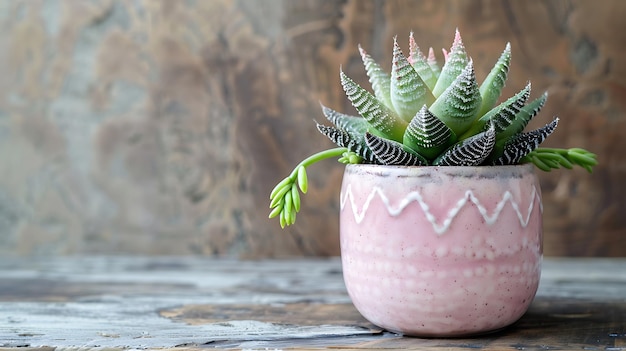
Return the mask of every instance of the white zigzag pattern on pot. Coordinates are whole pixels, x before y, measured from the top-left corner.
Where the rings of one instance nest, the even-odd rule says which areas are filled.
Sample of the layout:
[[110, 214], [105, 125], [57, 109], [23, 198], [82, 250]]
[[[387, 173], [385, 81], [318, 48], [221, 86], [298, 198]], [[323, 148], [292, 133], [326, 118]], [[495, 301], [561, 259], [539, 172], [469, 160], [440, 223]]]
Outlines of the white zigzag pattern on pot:
[[508, 191], [505, 192], [491, 215], [488, 212], [471, 190], [466, 191], [464, 196], [458, 200], [455, 206], [449, 210], [446, 218], [439, 224], [437, 218], [429, 211], [429, 206], [424, 200], [419, 192], [415, 191], [411, 192], [404, 197], [397, 207], [392, 207], [389, 199], [380, 187], [374, 187], [368, 196], [360, 212], [356, 206], [350, 183], [347, 185], [345, 196], [343, 192], [340, 195], [340, 209], [343, 210], [349, 198], [354, 217], [357, 223], [361, 223], [365, 216], [374, 197], [378, 195], [384, 204], [391, 216], [397, 216], [413, 201], [417, 201], [423, 212], [437, 234], [442, 234], [446, 232], [450, 226], [453, 220], [463, 207], [469, 202], [474, 204], [488, 225], [495, 223], [507, 202], [509, 202], [517, 215], [521, 226], [525, 228], [528, 224], [534, 207], [536, 197], [539, 201], [540, 212], [544, 210], [537, 189], [533, 185], [531, 197], [534, 200], [530, 202], [526, 217], [521, 213], [518, 203], [514, 200], [512, 194]]

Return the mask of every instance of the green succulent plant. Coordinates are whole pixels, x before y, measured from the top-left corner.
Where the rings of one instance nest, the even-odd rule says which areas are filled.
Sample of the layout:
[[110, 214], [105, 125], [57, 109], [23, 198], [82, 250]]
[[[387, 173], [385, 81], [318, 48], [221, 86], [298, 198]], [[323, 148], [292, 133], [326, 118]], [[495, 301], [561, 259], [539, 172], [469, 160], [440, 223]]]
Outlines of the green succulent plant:
[[477, 81], [472, 60], [467, 54], [458, 29], [451, 50], [444, 51], [445, 63], [441, 68], [436, 61], [433, 49], [425, 56], [415, 42], [412, 32], [409, 37], [409, 55], [405, 57], [395, 37], [391, 74], [385, 72], [366, 51], [358, 46], [373, 93], [363, 88], [341, 71], [340, 78], [343, 89], [360, 116], [346, 115], [322, 105], [323, 114], [332, 125], [317, 124], [317, 129], [339, 147], [313, 154], [297, 165], [291, 174], [280, 182], [270, 194], [270, 218], [279, 217], [281, 227], [293, 224], [300, 209], [300, 192], [307, 193], [306, 167], [321, 160], [336, 157], [343, 163], [361, 163], [409, 166], [487, 166], [512, 165], [531, 162], [540, 169], [546, 171], [562, 167], [570, 169], [576, 164], [590, 171], [597, 163], [595, 154], [580, 148], [562, 149], [537, 147], [557, 128], [558, 118], [535, 130], [524, 132], [526, 126], [545, 104], [547, 93], [529, 102], [531, 87], [530, 82], [515, 95], [497, 105], [506, 80], [511, 58], [511, 47], [507, 45], [490, 72], [480, 85]]

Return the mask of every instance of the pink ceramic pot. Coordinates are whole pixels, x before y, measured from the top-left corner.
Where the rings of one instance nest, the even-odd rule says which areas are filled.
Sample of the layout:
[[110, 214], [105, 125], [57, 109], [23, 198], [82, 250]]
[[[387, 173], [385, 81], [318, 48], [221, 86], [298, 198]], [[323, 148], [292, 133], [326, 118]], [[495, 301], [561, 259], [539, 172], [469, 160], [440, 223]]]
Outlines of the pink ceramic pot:
[[348, 165], [345, 171], [341, 194], [340, 235], [344, 280], [353, 303], [363, 316], [373, 323], [388, 330], [406, 335], [435, 337], [468, 335], [491, 332], [512, 324], [526, 312], [538, 288], [542, 255], [542, 211], [540, 187], [532, 165], [485, 167], [407, 167], [364, 165]]

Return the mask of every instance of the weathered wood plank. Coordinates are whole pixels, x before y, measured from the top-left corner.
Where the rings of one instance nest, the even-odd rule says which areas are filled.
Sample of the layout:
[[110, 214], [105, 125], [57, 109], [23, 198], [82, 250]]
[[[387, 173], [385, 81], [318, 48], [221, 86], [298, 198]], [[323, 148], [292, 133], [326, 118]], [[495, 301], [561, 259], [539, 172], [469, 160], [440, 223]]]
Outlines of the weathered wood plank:
[[173, 348], [177, 350], [207, 348], [277, 348], [408, 349], [460, 349], [475, 348], [489, 350], [546, 348], [620, 350], [626, 341], [626, 259], [546, 259], [539, 292], [528, 313], [515, 325], [497, 333], [470, 339], [423, 339], [402, 337], [382, 331], [362, 318], [351, 304], [343, 284], [339, 260], [241, 261], [176, 257], [160, 258], [92, 257], [88, 258], [22, 259], [0, 261], [0, 347], [48, 348], [54, 347], [109, 348]]
[[342, 165], [331, 161], [310, 168], [310, 187], [296, 225], [281, 232], [277, 221], [267, 220], [269, 190], [305, 156], [331, 146], [316, 130], [312, 119], [324, 120], [318, 102], [348, 114], [353, 110], [339, 83], [339, 67], [358, 82], [368, 86], [356, 45], [361, 44], [389, 71], [393, 36], [397, 35], [406, 51], [408, 33], [413, 29], [422, 48], [434, 47], [441, 61], [440, 49], [450, 47], [456, 26], [461, 30], [469, 54], [473, 57], [478, 78], [483, 79], [508, 40], [514, 51], [506, 97], [519, 90], [531, 79], [534, 98], [547, 89], [551, 96], [533, 126], [544, 124], [557, 114], [563, 121], [548, 142], [549, 146], [585, 147], [597, 153], [600, 164], [592, 176], [581, 170], [541, 173], [545, 207], [545, 252], [550, 255], [625, 256], [626, 196], [625, 177], [626, 82], [624, 14], [625, 0], [517, 1], [479, 0], [326, 1], [280, 0], [250, 1], [219, 0], [193, 1], [47, 1], [15, 0], [0, 2], [0, 23], [4, 34], [0, 43], [0, 175], [0, 254], [49, 255], [91, 253], [173, 255], [197, 254], [257, 257], [330, 256], [339, 254], [337, 207]]

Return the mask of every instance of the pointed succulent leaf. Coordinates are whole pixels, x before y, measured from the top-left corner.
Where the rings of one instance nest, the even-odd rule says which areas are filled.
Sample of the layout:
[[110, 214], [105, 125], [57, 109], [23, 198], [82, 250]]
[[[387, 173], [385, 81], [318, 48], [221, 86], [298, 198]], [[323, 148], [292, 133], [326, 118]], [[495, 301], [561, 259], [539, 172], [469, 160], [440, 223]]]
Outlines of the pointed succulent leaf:
[[367, 145], [372, 151], [379, 164], [388, 165], [417, 166], [423, 166], [428, 164], [426, 159], [418, 154], [408, 151], [401, 143], [379, 137], [367, 132], [365, 138]]
[[414, 33], [412, 30], [409, 35], [409, 55], [407, 59], [412, 66], [417, 59], [420, 54], [423, 56], [414, 38]]
[[498, 139], [503, 140], [522, 132], [532, 118], [536, 116], [544, 105], [546, 101], [548, 96], [546, 91], [542, 96], [536, 99], [529, 103], [525, 106], [516, 114], [515, 118], [509, 126], [504, 130], [499, 133]]
[[489, 129], [474, 136], [474, 137], [463, 140], [453, 146], [446, 151], [433, 162], [434, 165], [447, 166], [477, 166], [483, 163], [492, 151], [495, 143], [495, 128], [492, 124]]
[[348, 144], [349, 145], [355, 142], [354, 141], [348, 132], [333, 126], [328, 126], [321, 124], [317, 123], [317, 128], [319, 132], [328, 137], [335, 144], [340, 147], [344, 147], [348, 148]]
[[406, 129], [403, 140], [403, 144], [414, 150], [428, 159], [433, 159], [446, 149], [453, 143], [455, 136], [453, 132], [440, 120], [431, 113], [425, 104], [411, 121]]
[[344, 114], [334, 110], [321, 104], [321, 105], [324, 116], [339, 129], [344, 130], [352, 134], [359, 134], [364, 135], [367, 130], [369, 126], [368, 122], [363, 118], [359, 116], [353, 116]]
[[317, 128], [322, 134], [326, 136], [339, 147], [344, 147], [353, 152], [365, 160], [366, 162], [371, 163], [376, 162], [372, 152], [367, 145], [365, 141], [365, 133], [361, 134], [353, 134], [344, 130], [340, 129], [336, 127], [323, 125], [318, 123]]
[[482, 99], [482, 105], [479, 113], [480, 117], [492, 109], [495, 105], [501, 94], [507, 78], [511, 57], [511, 47], [509, 42], [505, 48], [498, 60], [488, 75], [480, 86], [480, 92]]
[[428, 55], [427, 62], [437, 79], [439, 78], [441, 71], [441, 69], [436, 59], [433, 48], [431, 47], [430, 46]]
[[437, 97], [443, 93], [461, 73], [467, 65], [469, 60], [458, 29], [456, 30], [454, 41], [449, 53], [446, 56], [446, 60], [434, 89], [433, 90], [433, 94]]
[[405, 121], [401, 119], [392, 111], [370, 93], [361, 87], [341, 71], [340, 75], [342, 86], [348, 98], [359, 113], [367, 122], [383, 136], [397, 141], [401, 140], [407, 125]]
[[472, 61], [470, 61], [462, 72], [454, 81], [435, 101], [430, 107], [430, 111], [441, 120], [457, 135], [462, 135], [470, 126], [474, 121], [477, 112], [480, 107], [481, 99], [476, 79]]
[[384, 71], [378, 63], [359, 45], [358, 47], [368, 77], [375, 95], [377, 99], [384, 103], [387, 107], [392, 108], [390, 97], [390, 77], [388, 73]]
[[501, 139], [502, 138], [500, 134], [506, 130], [511, 124], [515, 122], [516, 116], [525, 105], [530, 95], [531, 86], [530, 81], [524, 89], [494, 108], [475, 121], [470, 128], [460, 139], [463, 139], [471, 136], [487, 128], [490, 122], [494, 123], [496, 130], [496, 138]]
[[515, 135], [506, 141], [503, 146], [502, 151], [494, 150], [494, 155], [491, 157], [494, 158], [493, 165], [513, 165], [518, 163], [525, 156], [537, 148], [556, 128], [558, 124], [558, 118], [555, 118], [553, 121], [538, 129], [525, 133]]
[[409, 48], [410, 50], [409, 57], [407, 58], [414, 69], [426, 84], [428, 88], [432, 91], [437, 81], [437, 75], [433, 71], [426, 58], [416, 43], [412, 32], [410, 32], [409, 41]]
[[525, 105], [530, 95], [531, 86], [530, 81], [524, 89], [523, 89], [515, 95], [507, 100], [496, 108], [492, 109], [493, 113], [489, 112], [484, 121], [490, 120], [494, 123], [497, 135], [505, 130], [512, 124], [515, 119], [515, 117]]
[[393, 61], [393, 65], [391, 75], [391, 82], [390, 86], [391, 102], [398, 115], [408, 123], [423, 104], [430, 104], [434, 101], [434, 97], [427, 86], [417, 72], [416, 72], [403, 54], [397, 42], [396, 38], [394, 38]]

